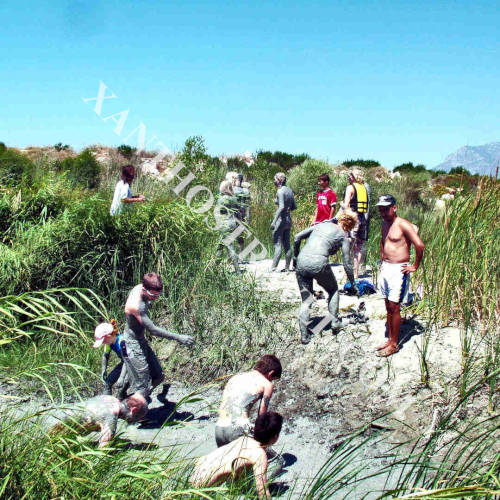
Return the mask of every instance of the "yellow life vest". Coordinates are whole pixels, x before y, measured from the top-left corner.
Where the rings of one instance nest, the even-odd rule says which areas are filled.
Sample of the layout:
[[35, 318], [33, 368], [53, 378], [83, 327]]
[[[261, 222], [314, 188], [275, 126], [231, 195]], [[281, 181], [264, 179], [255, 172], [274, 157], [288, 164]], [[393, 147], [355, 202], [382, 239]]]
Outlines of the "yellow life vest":
[[368, 196], [367, 191], [364, 185], [359, 183], [353, 182], [354, 189], [354, 193], [350, 201], [350, 206], [353, 211], [360, 213], [366, 213], [368, 209]]

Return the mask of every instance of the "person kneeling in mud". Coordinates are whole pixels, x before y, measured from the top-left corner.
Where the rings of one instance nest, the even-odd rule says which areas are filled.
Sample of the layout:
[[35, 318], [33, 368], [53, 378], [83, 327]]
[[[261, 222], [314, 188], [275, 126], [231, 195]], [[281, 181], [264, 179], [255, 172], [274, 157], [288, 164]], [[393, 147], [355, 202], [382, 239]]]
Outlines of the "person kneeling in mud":
[[229, 379], [223, 392], [218, 418], [215, 429], [216, 446], [220, 447], [244, 435], [248, 435], [251, 431], [249, 414], [256, 401], [261, 400], [259, 408], [259, 414], [263, 414], [268, 410], [274, 387], [273, 381], [281, 378], [282, 367], [278, 358], [273, 355], [263, 355], [253, 370], [237, 374]]
[[[310, 306], [314, 299], [313, 292], [313, 279], [328, 292], [328, 308], [333, 330], [338, 330], [343, 326], [338, 318], [339, 304], [339, 292], [337, 282], [329, 263], [329, 256], [334, 254], [342, 247], [344, 269], [351, 284], [350, 294], [359, 294], [354, 280], [352, 256], [350, 250], [349, 232], [353, 229], [357, 222], [357, 217], [355, 213], [349, 210], [343, 210], [338, 217], [338, 223], [334, 223], [334, 219], [323, 222], [308, 228], [296, 235], [294, 253], [294, 265], [302, 302], [299, 314], [299, 324], [301, 335], [301, 342], [305, 344], [309, 343], [312, 337], [309, 327], [310, 313]], [[299, 253], [301, 242], [306, 238], [308, 239], [305, 245]]]
[[190, 479], [191, 484], [196, 488], [212, 486], [242, 476], [246, 470], [252, 468], [259, 498], [269, 498], [270, 494], [267, 484], [268, 458], [266, 448], [276, 443], [281, 432], [283, 417], [275, 412], [264, 412], [256, 418], [253, 437], [243, 436], [215, 450], [209, 454], [198, 459], [195, 464], [195, 468]]
[[147, 413], [148, 407], [145, 399], [139, 392], [122, 401], [112, 396], [106, 395], [97, 396], [59, 410], [56, 416], [59, 422], [51, 427], [49, 431], [49, 435], [59, 435], [74, 432], [85, 434], [94, 431], [100, 430], [99, 447], [105, 446], [114, 436], [116, 432], [117, 424], [118, 419], [123, 419], [130, 423], [136, 422]]
[[120, 388], [120, 395], [125, 396], [126, 384], [131, 383], [132, 392], [138, 392], [148, 399], [153, 389], [163, 381], [163, 372], [160, 364], [144, 335], [144, 330], [147, 329], [152, 335], [163, 338], [175, 340], [184, 345], [190, 346], [193, 342], [193, 337], [170, 332], [155, 325], [148, 315], [148, 310], [152, 302], [156, 300], [162, 293], [163, 285], [161, 278], [155, 273], [149, 273], [144, 275], [142, 284], [138, 285], [130, 292], [125, 309], [126, 317], [126, 327], [123, 334], [123, 338], [125, 342], [125, 348], [122, 352], [125, 367], [116, 385]]

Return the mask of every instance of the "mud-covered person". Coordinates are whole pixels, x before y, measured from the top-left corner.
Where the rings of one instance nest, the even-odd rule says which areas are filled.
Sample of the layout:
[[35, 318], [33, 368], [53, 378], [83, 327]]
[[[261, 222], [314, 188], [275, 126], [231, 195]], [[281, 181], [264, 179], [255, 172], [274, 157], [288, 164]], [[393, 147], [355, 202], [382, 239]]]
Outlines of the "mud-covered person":
[[130, 423], [136, 422], [146, 414], [148, 409], [146, 401], [142, 394], [137, 393], [122, 401], [110, 395], [102, 395], [91, 398], [58, 410], [55, 417], [59, 422], [53, 425], [49, 430], [49, 434], [54, 435], [59, 435], [74, 432], [82, 434], [87, 434], [94, 431], [100, 431], [99, 442], [99, 447], [106, 446], [116, 433], [117, 423], [118, 419], [122, 419]]
[[267, 354], [261, 357], [253, 370], [236, 374], [229, 379], [224, 389], [218, 414], [218, 418], [215, 429], [215, 436], [217, 447], [222, 446], [242, 436], [250, 433], [252, 428], [250, 421], [250, 411], [256, 402], [260, 400], [259, 415], [267, 412], [274, 388], [274, 381], [281, 378], [282, 370], [281, 362], [276, 356]]
[[113, 216], [122, 214], [123, 204], [141, 202], [145, 201], [144, 195], [132, 195], [131, 188], [131, 184], [135, 177], [135, 168], [131, 165], [126, 165], [122, 167], [121, 178], [115, 186], [114, 194], [109, 214]]
[[280, 414], [273, 412], [265, 412], [256, 418], [253, 437], [247, 436], [241, 436], [236, 440], [218, 448], [209, 454], [199, 458], [196, 462], [190, 481], [193, 486], [197, 488], [213, 486], [243, 476], [249, 469], [253, 470], [257, 491], [259, 498], [270, 498], [270, 493], [267, 484], [267, 475], [269, 462], [267, 448], [276, 443], [281, 431], [283, 418]]
[[124, 393], [123, 383], [125, 379], [132, 385], [131, 392], [138, 392], [148, 399], [153, 389], [163, 381], [163, 371], [157, 358], [144, 335], [144, 331], [148, 330], [151, 335], [176, 341], [183, 345], [190, 346], [193, 342], [193, 337], [171, 332], [154, 324], [148, 314], [148, 310], [152, 303], [159, 298], [163, 290], [163, 284], [159, 275], [155, 273], [148, 273], [144, 275], [142, 283], [133, 288], [129, 295], [125, 309], [126, 313], [126, 327], [123, 334], [123, 338], [125, 342], [125, 350], [121, 352], [125, 365], [125, 369], [116, 385], [121, 387], [121, 394]]
[[[309, 328], [310, 314], [310, 307], [313, 300], [313, 279], [328, 292], [328, 309], [332, 324], [332, 330], [339, 330], [342, 326], [338, 316], [339, 312], [339, 291], [337, 282], [329, 263], [329, 256], [334, 254], [342, 248], [343, 263], [346, 274], [351, 284], [351, 293], [358, 294], [353, 272], [353, 266], [349, 233], [355, 226], [357, 222], [357, 215], [349, 210], [343, 210], [337, 218], [338, 222], [334, 223], [335, 219], [319, 223], [304, 230], [295, 236], [294, 261], [294, 266], [302, 302], [299, 313], [299, 324], [301, 335], [301, 342], [306, 345], [313, 338]], [[300, 250], [301, 241], [307, 239], [305, 246]]]
[[[401, 324], [400, 306], [405, 300], [408, 294], [411, 274], [417, 270], [421, 262], [425, 246], [412, 225], [408, 220], [397, 216], [396, 199], [391, 195], [387, 194], [379, 197], [377, 205], [382, 218], [380, 250], [381, 254], [381, 266], [379, 278], [379, 289], [385, 300], [389, 338], [385, 343], [377, 347], [378, 356], [387, 357], [399, 351], [399, 336]], [[415, 249], [415, 263], [410, 265], [410, 249], [412, 244]]]
[[234, 240], [225, 241], [238, 226], [238, 220], [237, 215], [239, 212], [239, 203], [234, 195], [232, 182], [226, 179], [220, 184], [219, 191], [219, 195], [216, 202], [216, 216], [215, 216], [220, 237], [220, 242], [217, 249], [217, 258], [219, 259], [224, 255], [226, 248], [233, 265], [236, 274], [240, 272], [238, 257], [234, 245]]
[[292, 250], [290, 244], [290, 236], [292, 225], [292, 220], [290, 212], [297, 208], [293, 192], [286, 184], [286, 175], [280, 171], [274, 177], [274, 183], [277, 188], [277, 196], [275, 202], [278, 206], [271, 224], [271, 228], [274, 250], [273, 259], [270, 272], [276, 271], [283, 250], [285, 253], [285, 267], [282, 271], [286, 272], [290, 270], [290, 265], [292, 257]]

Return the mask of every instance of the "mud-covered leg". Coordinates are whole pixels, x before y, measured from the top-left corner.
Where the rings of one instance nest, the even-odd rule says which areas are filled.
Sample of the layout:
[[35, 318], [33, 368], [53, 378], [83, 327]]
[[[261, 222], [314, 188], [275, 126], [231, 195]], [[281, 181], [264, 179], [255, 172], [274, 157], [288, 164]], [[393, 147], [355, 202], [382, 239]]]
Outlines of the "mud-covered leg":
[[332, 330], [337, 330], [341, 328], [341, 324], [338, 317], [339, 309], [339, 292], [337, 282], [330, 266], [328, 264], [316, 277], [318, 284], [326, 290], [328, 294], [328, 307], [329, 313], [332, 323]]
[[273, 260], [271, 268], [271, 272], [276, 270], [280, 260], [282, 251], [282, 238], [283, 228], [278, 226], [272, 234], [274, 249], [274, 253]]
[[283, 236], [282, 240], [285, 253], [286, 260], [285, 267], [286, 270], [289, 270], [292, 257], [292, 250], [290, 244], [290, 232], [291, 230], [292, 229], [288, 228], [283, 230]]
[[311, 334], [308, 327], [310, 320], [310, 305], [314, 299], [313, 294], [313, 279], [302, 275], [297, 270], [296, 276], [302, 301], [299, 313], [299, 326], [301, 334], [301, 342], [305, 344], [309, 343], [311, 339]]
[[229, 256], [232, 262], [236, 273], [239, 273], [240, 271], [238, 257], [238, 255], [235, 250], [233, 241], [227, 245], [227, 249], [229, 254]]

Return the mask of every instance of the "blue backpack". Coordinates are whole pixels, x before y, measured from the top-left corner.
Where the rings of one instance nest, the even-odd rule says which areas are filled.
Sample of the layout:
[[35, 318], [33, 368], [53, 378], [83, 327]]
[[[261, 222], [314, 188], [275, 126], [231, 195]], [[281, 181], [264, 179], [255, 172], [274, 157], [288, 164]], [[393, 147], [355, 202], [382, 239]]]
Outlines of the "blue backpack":
[[[376, 289], [374, 285], [369, 281], [365, 279], [356, 282], [356, 286], [359, 290], [360, 296], [373, 294], [376, 293]], [[351, 287], [351, 283], [347, 282], [344, 286], [344, 291], [349, 291]]]

